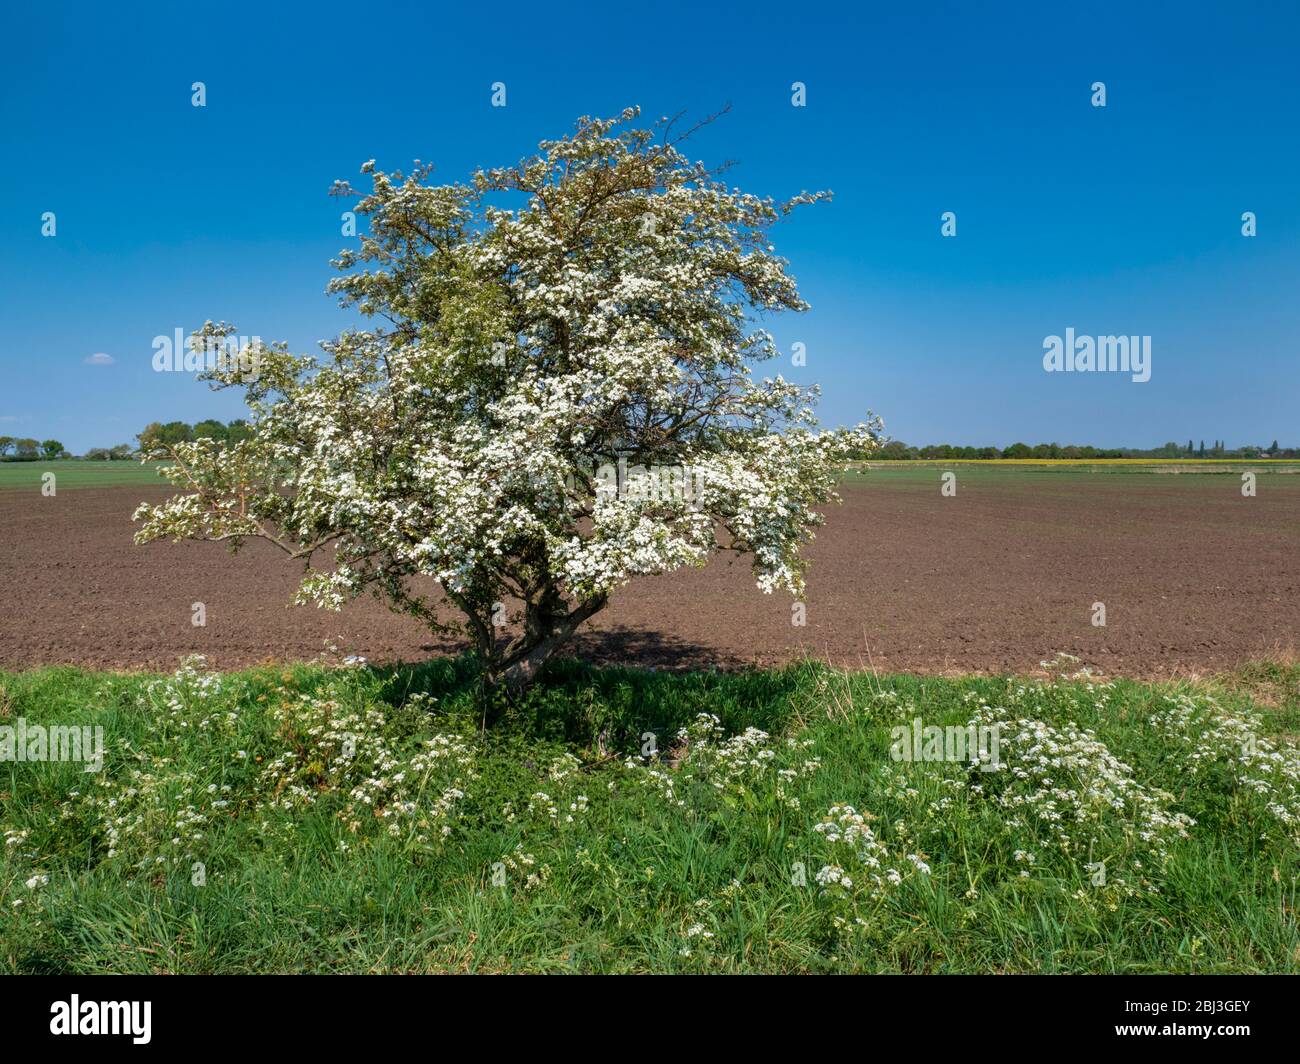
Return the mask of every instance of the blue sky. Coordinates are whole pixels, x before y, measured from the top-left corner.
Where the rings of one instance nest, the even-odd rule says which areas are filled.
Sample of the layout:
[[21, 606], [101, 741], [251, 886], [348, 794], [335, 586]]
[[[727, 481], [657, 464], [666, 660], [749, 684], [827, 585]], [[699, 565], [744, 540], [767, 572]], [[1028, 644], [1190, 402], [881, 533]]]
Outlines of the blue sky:
[[[147, 421], [240, 416], [239, 398], [151, 368], [153, 337], [218, 318], [305, 351], [352, 322], [324, 293], [345, 204], [325, 193], [372, 156], [386, 169], [428, 159], [450, 181], [481, 165], [513, 162], [584, 114], [708, 112], [730, 103], [732, 112], [691, 141], [697, 158], [737, 160], [730, 180], [759, 195], [831, 188], [835, 201], [802, 210], [775, 234], [813, 311], [770, 322], [778, 342], [806, 344], [808, 365], [784, 373], [824, 387], [823, 421], [846, 424], [875, 409], [892, 435], [915, 443], [1008, 444], [1016, 440], [1150, 446], [1177, 439], [1300, 444], [1300, 297], [1300, 15], [1295, 4], [631, 5], [371, 4], [70, 5], [5, 12], [0, 127], [0, 434], [58, 438], [75, 451], [129, 441]], [[1047, 374], [1042, 367], [1043, 339], [1065, 332], [1152, 336], [1152, 379], [1139, 385], [1121, 374]], [[492, 82], [506, 82], [508, 106], [490, 107]], [[957, 214], [957, 237], [940, 237], [942, 212]], [[807, 84], [807, 107], [790, 106], [793, 81]], [[190, 106], [192, 82], [206, 83], [207, 107]], [[1107, 107], [1090, 105], [1092, 82], [1106, 82]], [[1242, 212], [1256, 212], [1258, 236], [1241, 236]], [[57, 236], [40, 235], [44, 211], [56, 212]], [[102, 351], [112, 365], [85, 364]]]

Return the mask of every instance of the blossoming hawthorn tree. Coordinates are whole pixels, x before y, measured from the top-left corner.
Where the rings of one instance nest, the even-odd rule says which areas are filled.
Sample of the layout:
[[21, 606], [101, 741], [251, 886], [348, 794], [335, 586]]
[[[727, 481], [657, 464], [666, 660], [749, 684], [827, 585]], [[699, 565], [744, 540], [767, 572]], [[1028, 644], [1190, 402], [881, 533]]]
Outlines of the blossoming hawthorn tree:
[[[160, 539], [269, 540], [306, 568], [297, 601], [337, 608], [369, 590], [436, 629], [469, 635], [490, 684], [518, 690], [630, 577], [701, 564], [718, 549], [751, 554], [759, 588], [803, 592], [802, 544], [809, 540], [846, 460], [876, 447], [879, 424], [872, 418], [852, 430], [818, 431], [812, 409], [817, 394], [780, 378], [755, 380], [748, 364], [776, 357], [774, 341], [754, 321], [760, 313], [807, 308], [768, 239], [768, 228], [796, 207], [825, 197], [805, 192], [782, 204], [729, 189], [716, 172], [686, 159], [667, 119], [651, 130], [631, 128], [637, 109], [614, 120], [579, 119], [574, 132], [512, 168], [479, 170], [468, 183], [433, 186], [419, 161], [409, 176], [362, 166], [374, 185], [356, 207], [370, 222], [357, 250], [342, 251], [329, 291], [383, 326], [322, 343], [324, 358], [291, 355], [285, 344], [261, 345], [207, 373], [216, 386], [243, 386], [252, 415], [252, 437], [228, 444], [202, 438], [152, 452], [171, 461], [161, 472], [186, 492], [137, 511], [139, 543]], [[690, 470], [692, 491], [658, 491], [663, 467]], [[235, 329], [210, 322], [193, 340], [219, 346]], [[595, 472], [603, 462], [621, 462], [630, 472], [615, 485]], [[506, 602], [513, 603], [517, 635], [502, 630]], [[333, 193], [359, 195], [341, 181]]]

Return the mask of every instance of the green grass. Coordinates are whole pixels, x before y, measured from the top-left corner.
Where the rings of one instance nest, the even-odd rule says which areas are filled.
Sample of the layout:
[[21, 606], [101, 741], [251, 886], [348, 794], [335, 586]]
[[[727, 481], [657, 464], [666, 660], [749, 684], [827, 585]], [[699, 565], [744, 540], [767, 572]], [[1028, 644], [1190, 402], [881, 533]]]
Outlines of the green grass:
[[1132, 464], [1107, 464], [1101, 461], [1090, 464], [970, 463], [958, 460], [949, 462], [938, 461], [872, 462], [868, 468], [853, 466], [843, 475], [846, 486], [873, 485], [880, 487], [922, 487], [928, 490], [937, 485], [944, 471], [957, 473], [959, 484], [1008, 488], [1069, 487], [1076, 484], [1101, 483], [1134, 487], [1153, 483], [1171, 487], [1177, 482], [1211, 487], [1223, 478], [1239, 478], [1242, 472], [1253, 472], [1269, 484], [1269, 490], [1300, 488], [1300, 463], [1252, 464], [1247, 462], [1177, 468]]
[[[1300, 478], [1279, 475], [1300, 472], [1300, 463], [1256, 463], [1242, 462], [1179, 466], [1133, 463], [1097, 462], [1077, 464], [984, 463], [932, 461], [872, 462], [869, 470], [849, 469], [844, 479], [851, 484], [864, 483], [869, 477], [872, 482], [897, 485], [922, 484], [930, 486], [944, 469], [960, 470], [963, 482], [975, 483], [1031, 485], [1037, 482], [1064, 482], [1097, 474], [1226, 475], [1250, 469], [1264, 476], [1277, 475], [1279, 483], [1300, 483]], [[169, 482], [158, 476], [155, 466], [132, 461], [104, 461], [66, 460], [60, 461], [0, 462], [0, 488], [40, 490], [43, 473], [55, 472], [59, 489], [145, 484], [167, 486]]]
[[875, 460], [864, 463], [854, 463], [855, 469], [860, 471], [864, 466], [883, 471], [914, 469], [930, 470], [961, 467], [965, 471], [986, 471], [1003, 474], [1021, 471], [1085, 474], [1097, 473], [1114, 474], [1155, 474], [1170, 475], [1239, 473], [1243, 472], [1295, 474], [1300, 472], [1300, 459], [1256, 459], [1225, 458], [1217, 459], [1017, 459], [1010, 460], [954, 459]]
[[134, 461], [93, 461], [71, 459], [67, 460], [23, 462], [0, 462], [0, 489], [27, 489], [38, 492], [41, 488], [43, 475], [48, 472], [56, 474], [56, 488], [110, 487], [121, 485], [151, 484], [164, 486], [168, 483], [157, 475], [157, 467]]
[[[299, 667], [215, 676], [189, 669], [165, 678], [54, 669], [0, 675], [0, 724], [102, 724], [108, 753], [99, 774], [75, 764], [0, 762], [0, 895], [0, 970], [27, 972], [481, 971], [684, 972], [1295, 972], [1300, 966], [1296, 909], [1295, 747], [1268, 738], [1294, 733], [1300, 709], [1300, 667], [1255, 665], [1206, 687], [851, 675], [809, 664], [771, 672], [662, 674], [560, 663], [525, 701], [483, 724], [467, 662], [445, 660], [401, 669]], [[926, 725], [964, 724], [976, 716], [1039, 721], [1040, 739], [1003, 742], [1004, 771], [982, 774], [961, 763], [892, 761], [890, 728], [920, 716]], [[872, 816], [861, 850], [814, 828], [841, 803]], [[1051, 781], [1016, 776], [1044, 742], [1069, 745]], [[1118, 807], [1051, 796], [1054, 789], [1110, 789]], [[672, 737], [704, 712], [719, 718], [682, 749]], [[830, 864], [844, 868], [853, 886], [822, 888], [815, 874]], [[901, 872], [899, 885], [874, 886], [870, 859]], [[1167, 826], [1178, 813], [1195, 818], [1183, 839]], [[1063, 842], [1045, 801], [1068, 811]], [[1249, 758], [1239, 748], [1243, 734], [1260, 745]], [[640, 759], [651, 732], [658, 757]], [[1072, 724], [1094, 733], [1071, 740]]]

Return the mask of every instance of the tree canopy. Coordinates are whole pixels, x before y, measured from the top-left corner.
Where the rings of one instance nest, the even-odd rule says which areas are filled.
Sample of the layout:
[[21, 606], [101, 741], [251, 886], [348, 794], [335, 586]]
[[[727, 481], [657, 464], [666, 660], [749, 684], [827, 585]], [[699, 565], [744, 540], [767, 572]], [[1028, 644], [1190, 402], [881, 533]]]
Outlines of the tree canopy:
[[[871, 451], [879, 436], [874, 418], [850, 430], [820, 431], [813, 414], [816, 392], [775, 377], [756, 379], [750, 366], [777, 356], [775, 341], [757, 322], [763, 314], [808, 309], [769, 237], [778, 219], [827, 195], [804, 193], [782, 202], [743, 193], [683, 154], [671, 120], [636, 129], [631, 108], [615, 119], [581, 118], [570, 135], [540, 144], [538, 154], [511, 167], [479, 170], [463, 183], [433, 185], [426, 164], [406, 175], [363, 165], [372, 187], [362, 196], [340, 181], [335, 194], [361, 197], [356, 209], [369, 223], [356, 248], [341, 252], [329, 290], [380, 324], [323, 343], [323, 357], [293, 355], [284, 344], [258, 345], [255, 378], [219, 367], [207, 375], [220, 386], [242, 386], [252, 413], [248, 439], [197, 439], [158, 445], [175, 464], [162, 471], [187, 492], [160, 506], [142, 505], [138, 538], [267, 539], [308, 567], [298, 599], [336, 608], [370, 590], [437, 629], [456, 626], [472, 639], [490, 680], [518, 688], [630, 578], [703, 563], [717, 549], [750, 555], [759, 588], [803, 594], [802, 554], [847, 458]], [[213, 343], [235, 333], [234, 325], [208, 323], [198, 336]], [[520, 625], [512, 639], [504, 635], [507, 605]]]

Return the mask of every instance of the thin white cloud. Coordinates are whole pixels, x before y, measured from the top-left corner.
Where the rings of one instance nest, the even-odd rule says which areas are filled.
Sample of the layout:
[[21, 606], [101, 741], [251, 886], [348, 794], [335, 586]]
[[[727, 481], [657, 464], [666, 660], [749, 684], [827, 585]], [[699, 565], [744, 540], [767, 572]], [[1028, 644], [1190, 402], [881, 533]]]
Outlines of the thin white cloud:
[[114, 360], [112, 356], [106, 353], [100, 352], [88, 356], [84, 361], [84, 365], [105, 366], [114, 364]]

